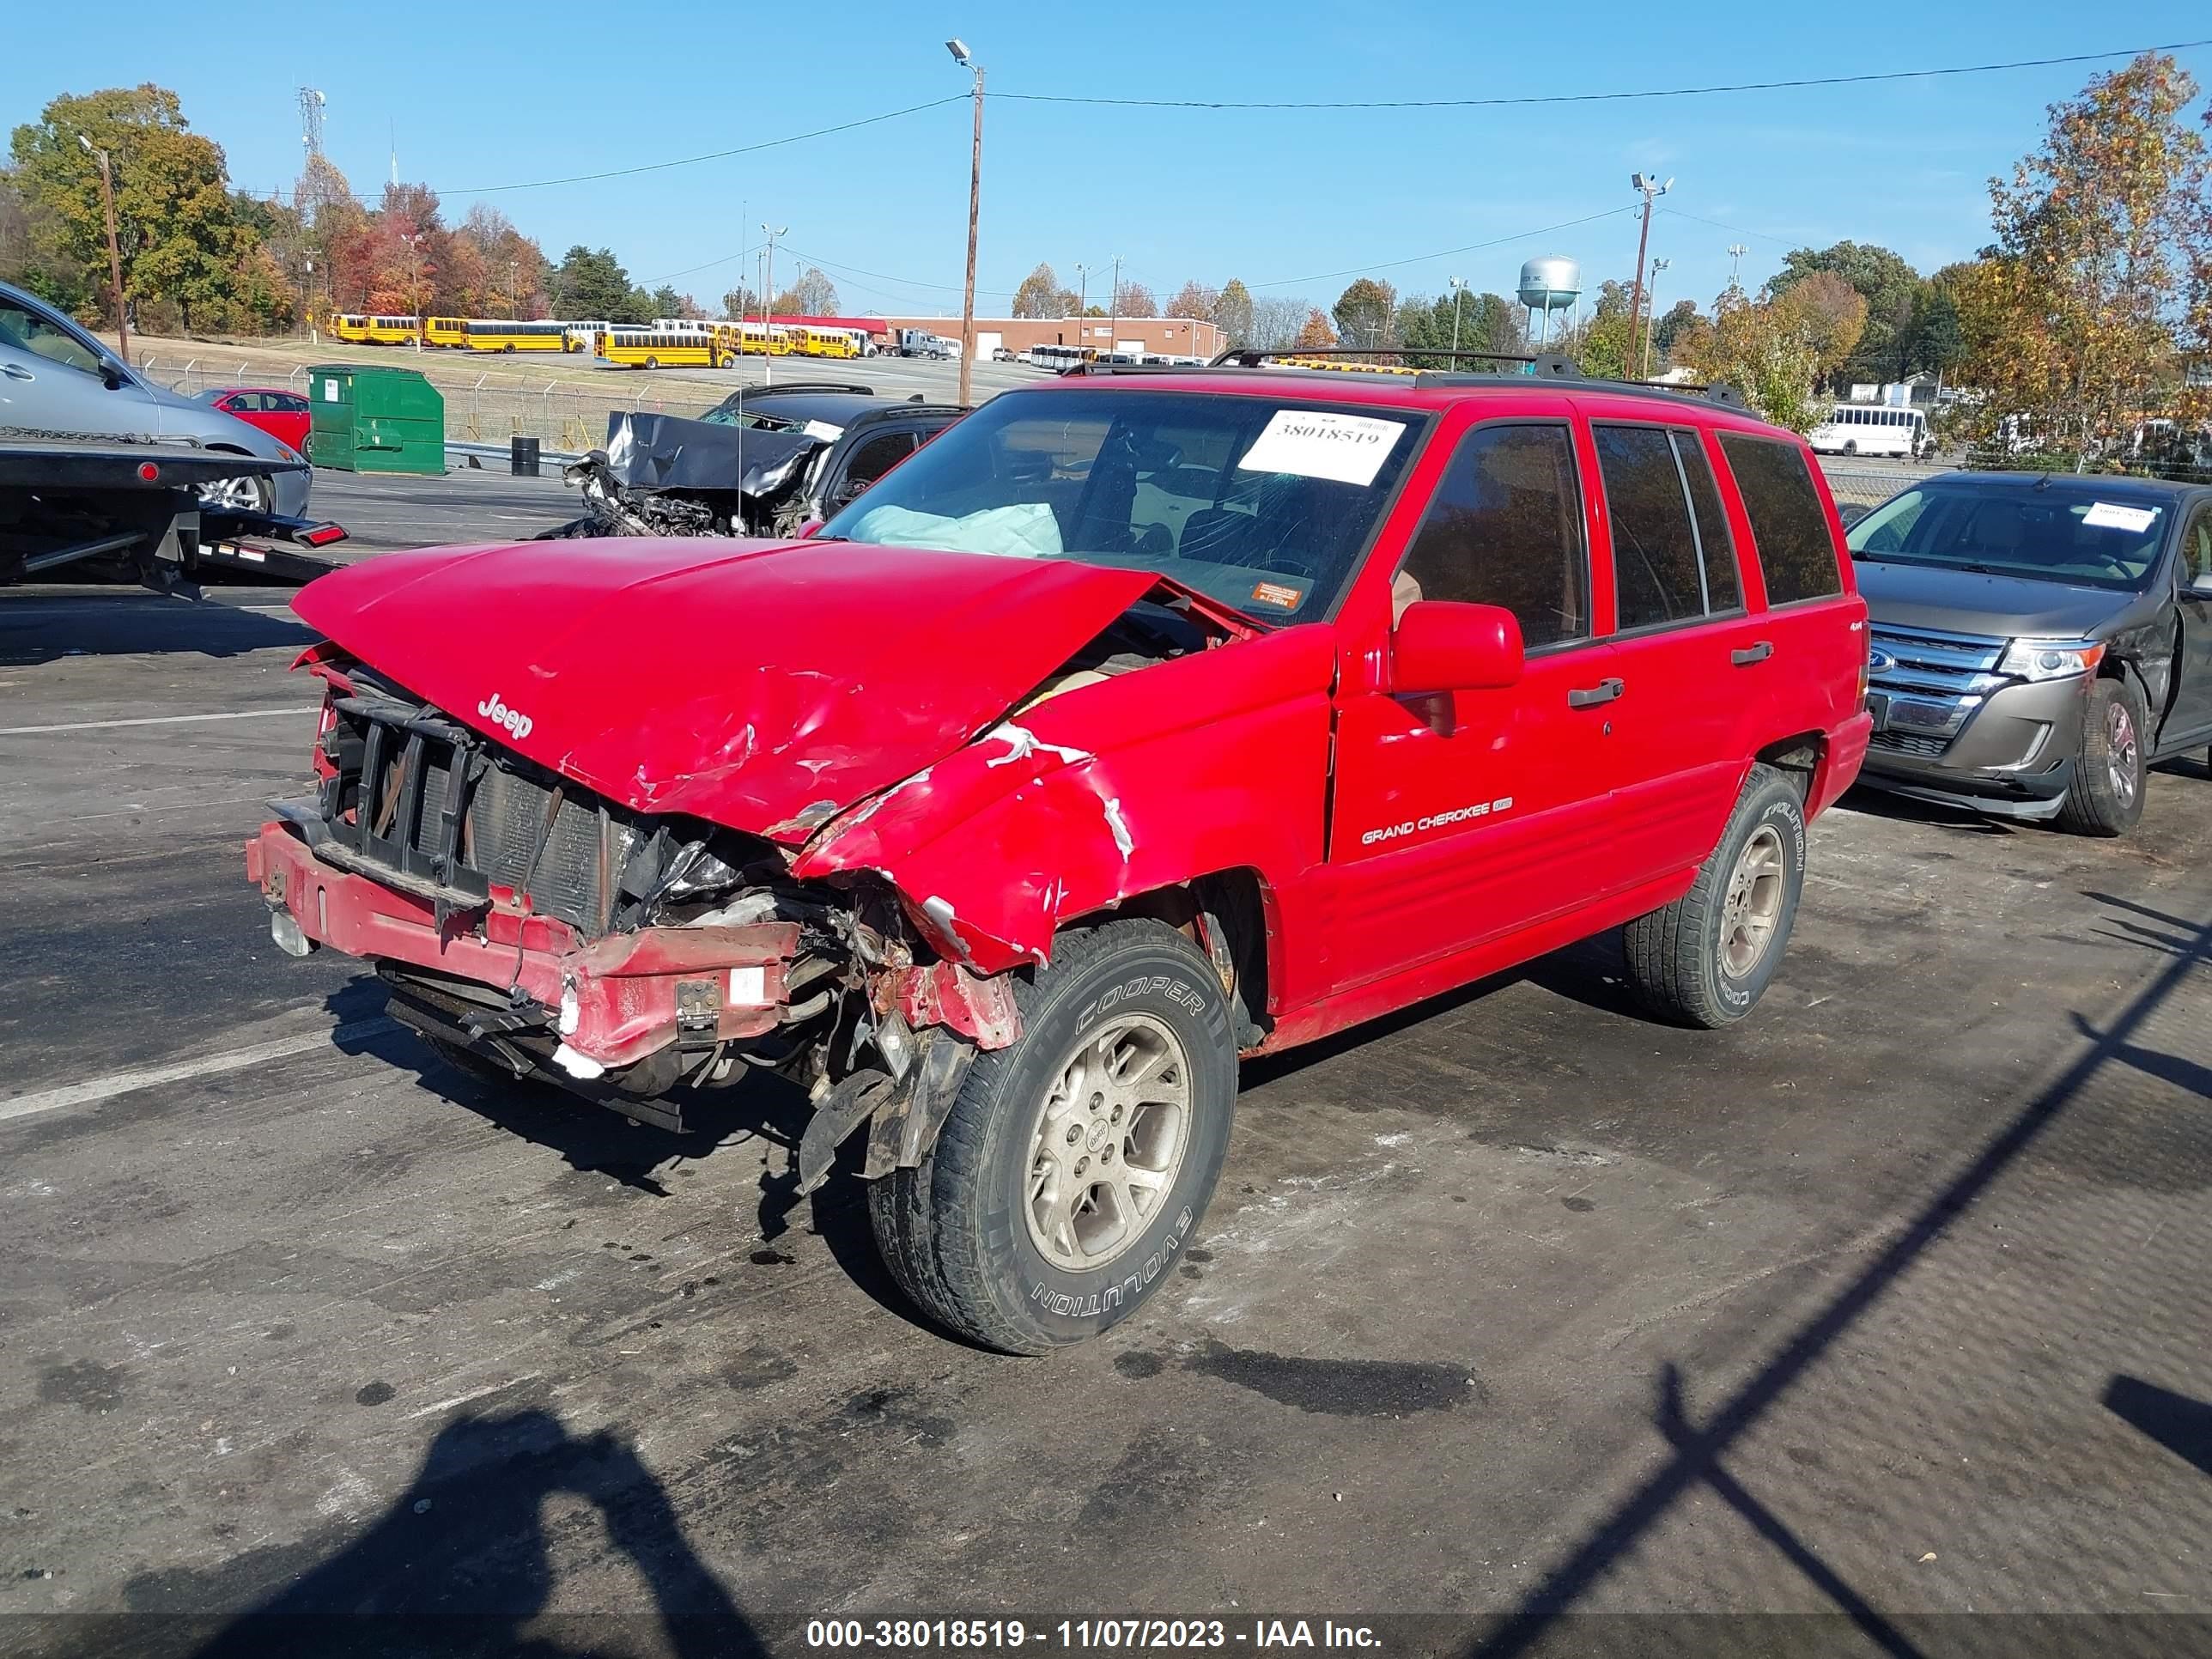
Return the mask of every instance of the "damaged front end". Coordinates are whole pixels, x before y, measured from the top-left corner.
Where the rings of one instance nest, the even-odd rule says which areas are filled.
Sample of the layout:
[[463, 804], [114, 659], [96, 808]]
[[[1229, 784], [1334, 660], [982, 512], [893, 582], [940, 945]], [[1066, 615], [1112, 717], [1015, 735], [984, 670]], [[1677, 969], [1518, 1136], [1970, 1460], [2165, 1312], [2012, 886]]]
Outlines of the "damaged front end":
[[247, 872], [270, 908], [272, 937], [294, 955], [325, 945], [372, 961], [390, 990], [390, 1012], [428, 1038], [516, 1077], [539, 1077], [646, 1122], [681, 1129], [684, 1091], [728, 1088], [755, 1070], [774, 1071], [806, 1091], [817, 1107], [801, 1152], [802, 1190], [821, 1181], [840, 1142], [871, 1117], [870, 1174], [920, 1161], [975, 1050], [1009, 1045], [1021, 1031], [1010, 985], [938, 955], [887, 880], [866, 871], [805, 881], [791, 873], [795, 854], [771, 841], [681, 815], [641, 812], [605, 798], [478, 732], [327, 646], [305, 659], [326, 686], [311, 800], [283, 803], [246, 847]]
[[543, 533], [538, 538], [748, 536], [788, 533], [801, 515], [793, 511], [811, 461], [835, 439], [836, 429], [809, 425], [739, 427], [656, 413], [617, 411], [610, 416], [607, 444], [563, 468], [563, 480], [578, 489], [585, 510], [578, 518]]

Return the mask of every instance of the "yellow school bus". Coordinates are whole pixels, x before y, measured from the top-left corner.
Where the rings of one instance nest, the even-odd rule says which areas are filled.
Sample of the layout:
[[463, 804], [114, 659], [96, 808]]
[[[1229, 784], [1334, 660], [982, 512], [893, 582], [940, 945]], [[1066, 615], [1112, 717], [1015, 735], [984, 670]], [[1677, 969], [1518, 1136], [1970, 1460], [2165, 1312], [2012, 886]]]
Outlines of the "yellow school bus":
[[735, 336], [738, 350], [745, 355], [775, 356], [790, 355], [794, 349], [791, 330], [783, 325], [765, 325], [760, 322], [749, 320], [726, 325]]
[[789, 349], [793, 353], [811, 357], [841, 359], [858, 358], [861, 354], [860, 344], [851, 331], [798, 325], [788, 329]]
[[472, 319], [465, 323], [463, 343], [471, 351], [509, 353], [518, 351], [561, 351], [566, 349], [568, 325], [559, 321], [523, 321]]
[[730, 368], [737, 362], [738, 343], [726, 331], [625, 329], [602, 333], [596, 338], [595, 356], [607, 362], [651, 369], [681, 366]]
[[329, 320], [330, 333], [337, 340], [351, 343], [404, 344], [413, 343], [418, 336], [420, 319], [416, 316], [369, 315], [344, 313], [332, 315]]
[[463, 345], [466, 324], [464, 319], [447, 317], [429, 317], [424, 319], [422, 331], [423, 343], [433, 348], [454, 349]]

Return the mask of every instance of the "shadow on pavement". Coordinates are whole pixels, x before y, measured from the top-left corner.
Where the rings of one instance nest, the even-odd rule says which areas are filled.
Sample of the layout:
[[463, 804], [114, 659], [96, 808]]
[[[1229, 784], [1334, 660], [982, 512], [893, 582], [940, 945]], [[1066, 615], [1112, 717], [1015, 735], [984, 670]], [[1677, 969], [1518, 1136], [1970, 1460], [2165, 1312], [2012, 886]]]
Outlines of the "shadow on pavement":
[[2212, 1475], [2212, 1404], [2198, 1401], [2130, 1376], [2116, 1375], [2106, 1389], [2101, 1402], [2123, 1420], [2208, 1475]]
[[[319, 637], [297, 620], [240, 608], [244, 594], [226, 602], [166, 598], [137, 588], [90, 593], [79, 589], [48, 592], [27, 586], [0, 596], [0, 665], [32, 665], [73, 656], [191, 653], [213, 658], [228, 658], [273, 648], [302, 649]], [[267, 603], [285, 604], [291, 591], [256, 590]]]
[[[1575, 1646], [1582, 1600], [1684, 1500], [1700, 1490], [1729, 1504], [1808, 1579], [1875, 1649], [1904, 1656], [1920, 1650], [1730, 1474], [1723, 1461], [1826, 1353], [1868, 1315], [2109, 1066], [2123, 1066], [2201, 1092], [2208, 1073], [2193, 1062], [2151, 1051], [2137, 1039], [2193, 972], [2212, 962], [2212, 927], [2129, 905], [2160, 926], [2166, 962], [2104, 1030], [2076, 1016], [2087, 1045], [2055, 1080], [2035, 1095], [1900, 1229], [1869, 1265], [1798, 1328], [1702, 1426], [1690, 1421], [1682, 1404], [1683, 1377], [1671, 1363], [1659, 1376], [1654, 1425], [1673, 1453], [1470, 1650], [1470, 1659], [1497, 1659]], [[2202, 1469], [2212, 1462], [2212, 1407], [2132, 1378], [2115, 1377], [2103, 1399], [2112, 1411]]]
[[[430, 1444], [415, 1479], [381, 1516], [333, 1553], [303, 1565], [273, 1550], [234, 1559], [210, 1574], [146, 1574], [125, 1588], [133, 1607], [192, 1618], [246, 1573], [289, 1581], [191, 1650], [195, 1659], [235, 1659], [282, 1653], [337, 1659], [370, 1655], [519, 1656], [550, 1659], [605, 1653], [675, 1655], [675, 1659], [745, 1659], [765, 1650], [751, 1624], [686, 1540], [668, 1495], [623, 1440], [610, 1432], [575, 1437], [550, 1411], [528, 1410], [451, 1422]], [[558, 1575], [544, 1513], [547, 1500], [561, 1494], [580, 1498], [597, 1511], [608, 1540], [650, 1587], [653, 1613], [629, 1617], [549, 1613]]]

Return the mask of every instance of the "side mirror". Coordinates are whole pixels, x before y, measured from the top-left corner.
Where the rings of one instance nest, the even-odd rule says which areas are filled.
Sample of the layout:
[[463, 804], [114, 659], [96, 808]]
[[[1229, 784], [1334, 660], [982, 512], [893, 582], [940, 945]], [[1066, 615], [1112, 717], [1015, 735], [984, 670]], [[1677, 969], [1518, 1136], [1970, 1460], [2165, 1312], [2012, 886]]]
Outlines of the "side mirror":
[[794, 533], [797, 539], [811, 539], [823, 529], [825, 520], [819, 519], [813, 519], [802, 523]]
[[1419, 600], [1407, 606], [1397, 623], [1392, 636], [1392, 689], [1399, 694], [1507, 688], [1519, 682], [1523, 668], [1523, 645], [1517, 617], [1503, 607], [1442, 600]]
[[2212, 594], [2212, 568], [2194, 576], [2187, 584], [2188, 592], [2197, 594]]

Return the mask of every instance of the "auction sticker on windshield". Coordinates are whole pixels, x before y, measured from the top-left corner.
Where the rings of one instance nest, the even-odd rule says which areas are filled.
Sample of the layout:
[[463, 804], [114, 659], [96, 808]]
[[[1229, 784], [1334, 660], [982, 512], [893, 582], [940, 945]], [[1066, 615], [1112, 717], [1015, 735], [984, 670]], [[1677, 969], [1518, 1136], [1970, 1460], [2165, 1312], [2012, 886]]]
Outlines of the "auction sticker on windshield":
[[2116, 528], [2136, 533], [2147, 530], [2157, 516], [2158, 509], [2127, 507], [2100, 501], [2091, 506], [2084, 515], [2083, 523], [2087, 526]]
[[1406, 426], [1401, 422], [1325, 411], [1282, 410], [1276, 413], [1237, 464], [1239, 470], [1279, 472], [1366, 486], [1371, 483]]

